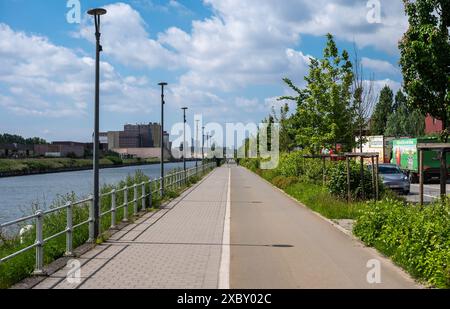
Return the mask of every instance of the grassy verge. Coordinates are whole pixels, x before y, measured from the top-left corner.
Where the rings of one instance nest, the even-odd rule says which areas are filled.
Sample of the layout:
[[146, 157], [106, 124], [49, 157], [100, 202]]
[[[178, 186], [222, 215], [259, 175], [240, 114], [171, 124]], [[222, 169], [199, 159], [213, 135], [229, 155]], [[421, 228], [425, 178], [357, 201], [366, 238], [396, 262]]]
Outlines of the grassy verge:
[[[32, 274], [35, 266], [35, 250], [30, 250], [7, 261], [0, 264], [0, 289], [7, 288]], [[31, 232], [26, 235], [22, 242], [17, 234], [9, 235], [0, 232], [0, 257], [4, 257], [16, 252], [33, 244], [35, 240], [35, 228]], [[44, 239], [66, 229], [66, 211], [62, 210], [54, 213], [45, 217], [44, 224]], [[44, 247], [44, 263], [48, 264], [63, 256], [66, 248], [66, 237], [63, 235], [46, 243]], [[146, 211], [152, 211], [159, 208], [162, 203], [169, 199], [175, 198], [184, 190], [199, 181], [202, 177], [192, 177], [186, 185], [176, 189], [166, 189], [165, 196], [162, 201], [158, 194], [153, 196], [151, 204], [152, 208]], [[103, 194], [115, 189], [117, 190], [149, 179], [141, 172], [137, 172], [134, 176], [128, 176], [128, 178], [115, 185], [104, 186], [101, 190]], [[73, 212], [74, 226], [89, 219], [89, 204], [74, 206]], [[88, 224], [74, 230], [73, 237], [74, 249], [87, 241], [89, 236]], [[57, 197], [50, 208], [57, 208], [71, 201], [81, 200], [81, 198], [73, 193]], [[102, 235], [99, 239], [103, 241], [108, 238], [108, 231], [112, 222], [111, 213], [102, 217], [101, 222], [101, 227]], [[105, 212], [111, 209], [111, 196], [101, 197], [101, 212]], [[116, 206], [124, 205], [124, 191], [116, 193]], [[134, 203], [128, 203], [128, 207], [129, 220], [133, 222]], [[116, 219], [117, 224], [124, 219], [124, 209], [117, 210]], [[134, 192], [131, 188], [128, 192], [128, 201], [133, 200]], [[157, 187], [150, 188], [148, 183], [145, 190], [150, 193], [150, 189], [157, 190]], [[142, 196], [142, 188], [138, 185], [138, 196]], [[142, 206], [142, 202], [138, 202], [138, 209], [141, 210]], [[149, 205], [150, 200], [147, 196], [146, 205]], [[38, 205], [34, 205], [33, 208], [37, 209]], [[27, 224], [34, 224], [32, 221]]]
[[257, 173], [262, 177], [276, 186], [309, 208], [330, 219], [354, 219], [358, 216], [358, 211], [364, 203], [362, 202], [347, 203], [347, 201], [342, 200], [332, 195], [327, 189], [320, 185], [305, 181], [301, 181], [297, 178], [293, 177], [281, 177], [272, 171], [264, 171], [258, 170]]
[[[0, 174], [15, 173], [19, 174], [24, 172], [24, 174], [42, 172], [63, 170], [67, 169], [90, 168], [92, 167], [92, 159], [81, 159], [59, 158], [43, 158], [41, 159], [0, 159]], [[158, 162], [160, 161], [157, 159], [140, 160], [138, 159], [123, 159], [112, 157], [108, 157], [100, 160], [100, 164], [104, 167], [110, 167], [119, 165], [150, 164]]]

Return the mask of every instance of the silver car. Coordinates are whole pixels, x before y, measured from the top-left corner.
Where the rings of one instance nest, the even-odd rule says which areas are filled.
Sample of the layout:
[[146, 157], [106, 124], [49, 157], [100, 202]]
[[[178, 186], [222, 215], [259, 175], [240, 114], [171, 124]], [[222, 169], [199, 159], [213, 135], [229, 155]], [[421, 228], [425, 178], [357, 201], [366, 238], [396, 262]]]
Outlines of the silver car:
[[410, 193], [410, 186], [411, 184], [409, 178], [398, 166], [390, 164], [380, 164], [379, 167], [379, 174], [382, 180], [385, 187], [389, 188], [394, 191], [399, 191], [406, 195]]

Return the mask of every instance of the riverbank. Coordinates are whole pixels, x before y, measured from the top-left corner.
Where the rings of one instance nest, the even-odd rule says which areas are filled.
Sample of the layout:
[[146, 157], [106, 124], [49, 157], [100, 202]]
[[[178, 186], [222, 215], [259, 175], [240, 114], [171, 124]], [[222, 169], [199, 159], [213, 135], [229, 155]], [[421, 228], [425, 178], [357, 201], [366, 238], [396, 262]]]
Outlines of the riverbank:
[[[44, 159], [0, 159], [0, 178], [32, 175], [80, 171], [92, 169], [92, 160], [88, 159], [53, 158], [46, 158]], [[158, 159], [139, 160], [140, 159], [127, 159], [118, 161], [106, 158], [100, 160], [100, 168], [104, 169], [107, 168], [119, 168], [124, 167], [156, 164], [160, 163]]]

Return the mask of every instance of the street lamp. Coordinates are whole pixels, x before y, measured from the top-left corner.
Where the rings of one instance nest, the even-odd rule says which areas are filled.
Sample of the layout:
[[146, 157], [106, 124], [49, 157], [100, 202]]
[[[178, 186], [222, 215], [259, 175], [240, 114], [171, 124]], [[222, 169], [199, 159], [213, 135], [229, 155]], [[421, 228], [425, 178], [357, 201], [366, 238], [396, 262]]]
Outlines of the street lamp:
[[186, 180], [186, 111], [188, 108], [186, 107], [184, 107], [182, 108], [183, 112], [183, 121], [184, 125], [183, 136], [183, 163], [185, 178], [185, 182]]
[[93, 201], [94, 211], [94, 225], [90, 237], [94, 237], [89, 241], [94, 241], [98, 238], [100, 230], [99, 227], [100, 216], [99, 197], [99, 99], [100, 67], [99, 60], [102, 49], [100, 42], [101, 33], [100, 32], [100, 16], [107, 13], [106, 9], [96, 8], [88, 11], [88, 15], [94, 16], [95, 26], [96, 47], [95, 88], [95, 101], [94, 130], [93, 153], [93, 161], [94, 183]]
[[199, 139], [198, 141], [199, 125], [199, 121], [197, 118], [196, 123], [196, 138], [194, 152], [196, 167], [197, 170], [198, 166], [198, 156], [197, 158], [198, 152], [198, 143]]
[[202, 166], [204, 163], [204, 151], [205, 137], [204, 132], [205, 128], [203, 125], [202, 130]]
[[164, 107], [165, 103], [164, 96], [164, 87], [168, 85], [168, 83], [164, 82], [162, 82], [157, 85], [161, 86], [161, 167], [160, 165], [161, 171], [161, 183], [160, 194], [162, 198], [164, 194], [164, 142]]

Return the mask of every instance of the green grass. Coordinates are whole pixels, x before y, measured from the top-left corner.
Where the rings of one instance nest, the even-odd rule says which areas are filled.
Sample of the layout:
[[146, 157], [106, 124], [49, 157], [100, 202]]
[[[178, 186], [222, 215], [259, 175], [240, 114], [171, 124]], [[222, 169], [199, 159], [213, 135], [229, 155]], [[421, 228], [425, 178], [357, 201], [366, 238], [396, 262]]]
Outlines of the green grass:
[[[63, 169], [67, 169], [88, 168], [92, 167], [92, 160], [90, 159], [53, 158], [35, 158], [33, 159], [0, 159], [0, 173], [29, 172], [38, 172], [55, 171]], [[124, 165], [143, 164], [153, 164], [159, 162], [159, 158], [139, 159], [123, 159], [118, 158], [108, 157], [100, 160], [100, 164], [105, 167], [126, 164]]]
[[357, 219], [358, 211], [364, 203], [348, 203], [330, 194], [325, 187], [314, 184], [303, 182], [288, 186], [285, 190], [285, 192], [311, 209], [330, 219]]
[[[74, 168], [79, 168], [88, 167], [92, 166], [92, 160], [86, 159], [55, 158], [44, 158], [42, 159], [0, 159], [0, 173], [15, 172], [41, 172], [61, 169]], [[113, 162], [107, 159], [101, 159], [99, 164], [106, 166], [112, 166]]]
[[[32, 274], [35, 266], [35, 249], [27, 252], [0, 264], [0, 289], [7, 288]], [[23, 244], [21, 244], [18, 235], [8, 235], [0, 233], [0, 257], [5, 257], [26, 247], [34, 243], [35, 239], [35, 234], [34, 229], [26, 237]], [[66, 229], [66, 211], [64, 210], [45, 217], [44, 224], [44, 239]], [[44, 245], [44, 263], [48, 264], [64, 255], [66, 247], [66, 237], [63, 235], [50, 241]], [[199, 181], [202, 177], [192, 177], [188, 183], [179, 188], [174, 188], [166, 191], [164, 199], [160, 198], [159, 194], [153, 195], [152, 202], [152, 207], [146, 211], [151, 211], [159, 208], [161, 204], [168, 200], [178, 197], [181, 192], [193, 184]], [[118, 189], [148, 180], [148, 178], [143, 173], [138, 171], [134, 176], [129, 176], [118, 184], [105, 186], [100, 191], [103, 193], [109, 192], [114, 189]], [[88, 224], [84, 226], [74, 230], [73, 238], [74, 248], [84, 244], [88, 239], [89, 234], [88, 229]], [[89, 204], [77, 206], [73, 210], [74, 225], [86, 221], [89, 217]], [[73, 193], [57, 197], [50, 208], [57, 208], [71, 201], [81, 200], [81, 198]], [[99, 240], [104, 242], [108, 237], [108, 231], [111, 225], [111, 213], [101, 218], [101, 232], [103, 233]], [[111, 209], [111, 196], [101, 197], [101, 211], [104, 212]], [[116, 193], [116, 203], [117, 207], [124, 204], [124, 191]], [[128, 207], [129, 221], [133, 221], [134, 204], [129, 202]], [[124, 217], [124, 212], [123, 208], [116, 212], [116, 223], [121, 222]], [[134, 200], [134, 189], [128, 189], [128, 201]], [[138, 197], [142, 195], [142, 188], [138, 185]], [[158, 190], [158, 185], [153, 183], [152, 191]], [[142, 210], [142, 204], [140, 200], [138, 203], [138, 211]], [[146, 193], [150, 192], [150, 187], [148, 183], [146, 186]], [[150, 201], [148, 196], [145, 204], [148, 206]], [[38, 208], [38, 205], [33, 205], [34, 210]]]
[[[357, 218], [358, 210], [363, 206], [364, 202], [354, 202], [350, 203], [334, 196], [323, 186], [309, 182], [299, 180], [295, 181], [293, 177], [287, 177], [279, 176], [274, 170], [266, 170], [264, 171], [258, 170], [257, 173], [263, 178], [275, 185], [276, 185], [285, 192], [309, 208], [330, 219], [353, 219]], [[280, 181], [280, 178], [284, 178], [284, 181]]]

